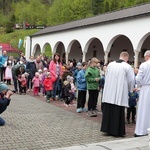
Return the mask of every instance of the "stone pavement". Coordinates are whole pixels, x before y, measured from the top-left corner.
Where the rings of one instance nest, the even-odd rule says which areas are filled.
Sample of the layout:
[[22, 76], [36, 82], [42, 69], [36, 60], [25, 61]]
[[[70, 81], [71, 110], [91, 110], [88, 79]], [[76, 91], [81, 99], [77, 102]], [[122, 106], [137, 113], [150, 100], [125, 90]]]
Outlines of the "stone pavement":
[[[99, 131], [100, 129], [101, 113], [98, 114], [99, 117], [91, 118], [85, 113], [77, 114], [75, 105], [71, 107], [66, 108], [63, 104], [63, 102], [57, 101], [51, 102], [50, 104], [45, 102], [44, 96], [37, 97], [33, 97], [31, 93], [26, 95], [21, 95], [15, 94], [12, 96], [12, 100], [6, 111], [0, 116], [5, 119], [6, 125], [0, 128], [0, 150], [44, 150], [64, 148], [63, 150], [70, 150], [71, 146], [88, 145], [94, 143], [96, 143], [120, 140], [120, 139], [125, 140], [131, 138], [131, 140], [138, 138], [133, 138], [134, 126], [133, 124], [126, 126], [127, 130], [127, 136], [124, 138], [116, 138], [109, 136], [104, 136], [102, 132]], [[93, 147], [92, 148], [93, 150], [97, 150]], [[78, 146], [76, 150], [80, 149]]]
[[148, 146], [148, 139], [145, 135], [145, 137], [134, 138], [130, 138], [126, 139], [116, 140], [104, 142], [97, 143], [91, 144], [83, 145], [68, 147], [57, 149], [58, 150], [150, 150], [150, 148]]

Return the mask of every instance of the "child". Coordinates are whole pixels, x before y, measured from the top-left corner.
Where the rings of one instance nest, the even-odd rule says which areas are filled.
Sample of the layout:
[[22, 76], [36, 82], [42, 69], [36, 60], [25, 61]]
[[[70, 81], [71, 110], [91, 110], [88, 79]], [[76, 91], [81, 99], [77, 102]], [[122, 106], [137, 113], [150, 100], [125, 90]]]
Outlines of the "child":
[[71, 86], [71, 90], [70, 90], [69, 94], [70, 100], [69, 98], [70, 101], [70, 105], [69, 103], [70, 107], [72, 103], [73, 105], [73, 101], [75, 97], [76, 89], [75, 85], [74, 84], [74, 78], [72, 76], [68, 75], [67, 78], [68, 83], [69, 82]]
[[64, 104], [67, 108], [69, 106], [70, 102], [70, 97], [71, 87], [70, 83], [66, 80], [63, 82], [64, 86], [63, 84], [64, 94], [64, 100], [65, 102]]
[[7, 61], [7, 66], [5, 72], [5, 78], [7, 81], [7, 85], [11, 85], [12, 75], [12, 67], [14, 64], [13, 56], [9, 56], [9, 59]]
[[74, 78], [72, 77], [70, 77], [71, 90], [70, 95], [70, 104], [73, 104], [73, 100], [75, 99], [75, 95], [77, 90], [75, 85], [74, 82]]
[[44, 83], [43, 83], [46, 93], [46, 100], [49, 104], [50, 100], [51, 96], [52, 98], [53, 85], [54, 81], [55, 83], [56, 77], [50, 75], [52, 74], [49, 72], [47, 72], [47, 75], [45, 79], [44, 78]]
[[18, 78], [19, 83], [20, 81], [20, 87], [19, 85], [20, 90], [19, 88], [20, 94], [19, 92], [20, 96], [23, 92], [25, 96], [26, 93], [27, 83], [27, 82], [25, 74], [22, 74], [20, 78]]
[[136, 124], [135, 123], [137, 122], [135, 122], [136, 108], [136, 104], [139, 97], [138, 92], [134, 89], [133, 93], [129, 92], [129, 107], [127, 109], [127, 123], [130, 124], [130, 115], [132, 112], [132, 123]]
[[98, 95], [99, 82], [100, 78], [100, 71], [97, 67], [98, 59], [94, 57], [94, 58], [91, 59], [90, 65], [87, 69], [85, 75], [86, 80], [87, 84], [87, 88], [89, 93], [88, 106], [88, 111], [89, 111], [88, 115], [91, 117], [95, 117], [97, 116], [97, 112], [94, 110], [96, 110]]
[[34, 89], [33, 90], [34, 95], [37, 95], [38, 97], [40, 83], [39, 73], [37, 72], [36, 71], [34, 78], [32, 80]]
[[86, 112], [88, 111], [87, 108], [85, 108], [86, 97], [87, 85], [85, 77], [85, 73], [87, 65], [87, 63], [83, 62], [82, 65], [82, 69], [78, 72], [77, 77], [77, 85], [78, 91], [77, 106], [77, 113]]

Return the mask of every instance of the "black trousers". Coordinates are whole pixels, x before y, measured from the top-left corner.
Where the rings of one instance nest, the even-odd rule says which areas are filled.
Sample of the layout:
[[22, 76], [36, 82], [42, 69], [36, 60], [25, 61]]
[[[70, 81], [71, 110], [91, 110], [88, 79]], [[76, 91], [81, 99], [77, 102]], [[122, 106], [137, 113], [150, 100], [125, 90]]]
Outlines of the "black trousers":
[[5, 74], [6, 67], [0, 67], [0, 72], [1, 80], [3, 83]]
[[20, 93], [26, 93], [26, 87], [24, 87], [20, 86]]
[[77, 104], [77, 108], [84, 108], [86, 100], [86, 91], [82, 90], [78, 90], [78, 95]]
[[95, 110], [97, 105], [98, 94], [98, 90], [88, 90], [89, 94], [88, 107], [89, 112], [91, 110]]
[[107, 134], [119, 137], [121, 137], [125, 135], [125, 107], [107, 103], [103, 103], [103, 113], [102, 117], [101, 130], [102, 132], [106, 132]]
[[18, 80], [14, 74], [12, 72], [12, 76], [14, 84], [14, 89], [17, 93], [18, 91]]
[[129, 106], [131, 107], [127, 108], [127, 120], [130, 120], [130, 116], [132, 112], [132, 121], [136, 120], [135, 119], [136, 111], [136, 107], [134, 106]]
[[65, 96], [64, 99], [65, 102], [68, 106], [70, 103], [70, 97], [69, 96]]
[[32, 89], [33, 83], [32, 82], [33, 76], [29, 75], [27, 81], [27, 87], [28, 89]]
[[50, 97], [51, 99], [53, 92], [52, 94], [53, 91], [52, 90], [48, 90], [47, 92], [46, 90], [46, 100], [50, 100]]

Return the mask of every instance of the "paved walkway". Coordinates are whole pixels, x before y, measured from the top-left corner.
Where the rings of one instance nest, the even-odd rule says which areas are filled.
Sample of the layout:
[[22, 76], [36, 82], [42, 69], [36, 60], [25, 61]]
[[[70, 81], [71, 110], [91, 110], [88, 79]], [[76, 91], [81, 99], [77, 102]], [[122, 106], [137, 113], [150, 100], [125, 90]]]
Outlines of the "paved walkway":
[[[69, 147], [62, 150], [72, 150], [67, 148], [74, 148], [72, 146], [86, 145], [91, 146], [88, 144], [96, 143], [120, 140], [120, 139], [125, 140], [130, 138], [135, 139], [133, 138], [134, 126], [133, 124], [127, 126], [127, 134], [126, 138], [116, 138], [109, 136], [104, 136], [102, 132], [99, 131], [100, 129], [101, 113], [98, 114], [98, 117], [90, 118], [86, 113], [76, 114], [76, 107], [74, 106], [68, 108], [64, 107], [63, 102], [57, 101], [49, 103], [51, 104], [45, 102], [43, 96], [35, 97], [31, 96], [31, 94], [27, 95], [22, 95], [14, 94], [11, 101], [10, 105], [6, 111], [0, 115], [6, 120], [6, 125], [0, 128], [0, 150], [42, 150], [57, 149], [65, 147]], [[79, 146], [76, 150], [80, 150]], [[94, 150], [96, 150], [93, 146]]]

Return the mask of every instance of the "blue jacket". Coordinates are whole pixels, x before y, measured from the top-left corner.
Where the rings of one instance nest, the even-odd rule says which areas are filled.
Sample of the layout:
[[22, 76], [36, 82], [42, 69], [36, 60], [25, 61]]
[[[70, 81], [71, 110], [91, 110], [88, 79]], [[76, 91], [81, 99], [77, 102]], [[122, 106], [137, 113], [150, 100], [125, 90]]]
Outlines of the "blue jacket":
[[4, 67], [2, 66], [4, 65], [8, 58], [8, 56], [6, 56], [2, 55], [1, 57], [0, 55], [0, 67]]
[[77, 75], [77, 79], [76, 77], [77, 81], [77, 86], [78, 90], [82, 90], [86, 91], [87, 89], [87, 85], [85, 77], [85, 69], [84, 71], [83, 69], [79, 71]]
[[138, 93], [136, 92], [132, 92], [134, 93], [129, 92], [129, 106], [136, 106], [136, 103], [138, 102], [136, 102], [139, 97]]
[[77, 68], [76, 68], [73, 74], [74, 80], [74, 82], [77, 82], [77, 78], [78, 72], [81, 70]]
[[10, 100], [6, 98], [4, 98], [0, 93], [0, 114], [5, 111], [10, 102]]

